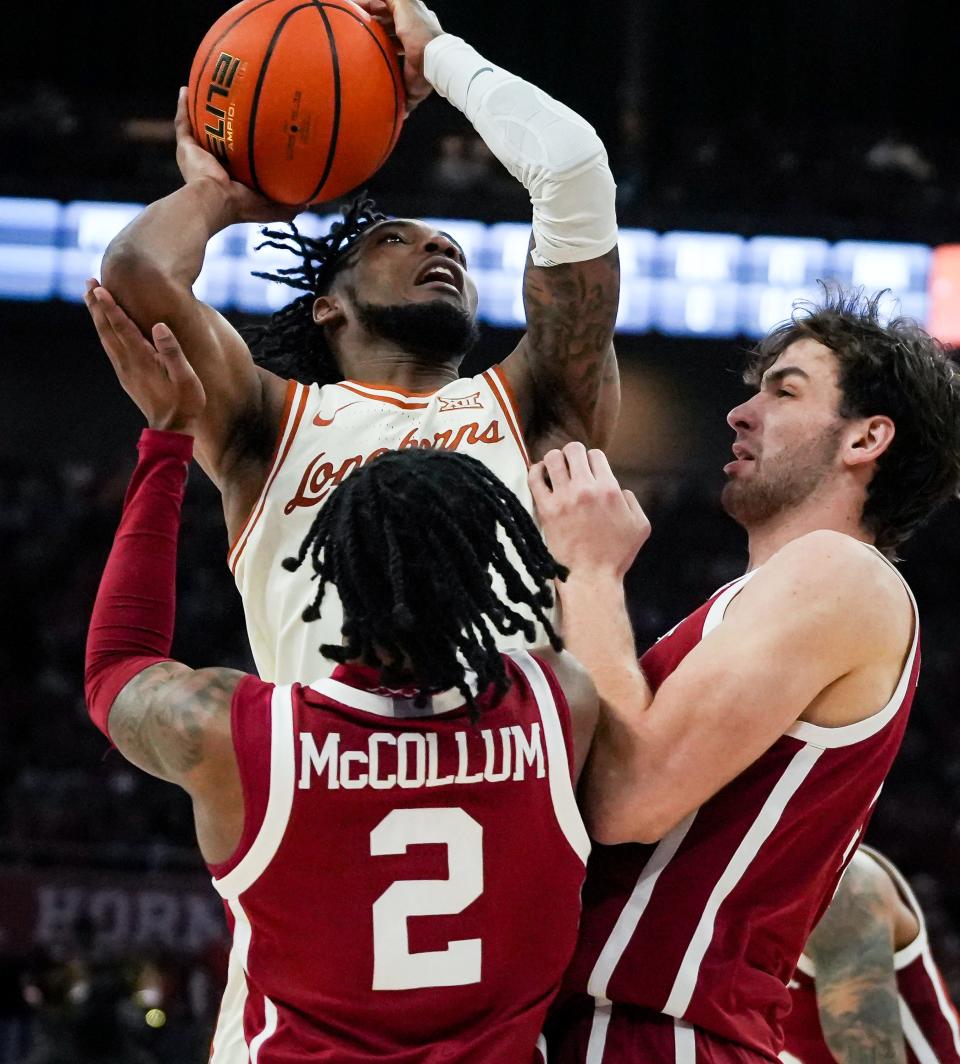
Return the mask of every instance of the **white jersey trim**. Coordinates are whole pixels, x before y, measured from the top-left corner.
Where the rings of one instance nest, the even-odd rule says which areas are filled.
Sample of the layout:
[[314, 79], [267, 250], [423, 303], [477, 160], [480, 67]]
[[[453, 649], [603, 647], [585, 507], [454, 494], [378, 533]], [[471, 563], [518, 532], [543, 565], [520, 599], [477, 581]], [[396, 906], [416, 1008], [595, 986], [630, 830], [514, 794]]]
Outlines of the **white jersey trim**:
[[894, 954], [894, 966], [897, 971], [904, 969], [919, 957], [929, 947], [925, 919], [921, 908], [907, 880], [897, 868], [879, 852], [866, 845], [861, 845], [860, 851], [874, 861], [892, 879], [902, 898], [918, 922], [919, 931], [914, 940]]
[[227, 986], [224, 993], [213, 1042], [213, 1051], [208, 1064], [258, 1064], [260, 1050], [265, 1042], [275, 1033], [278, 1025], [278, 1010], [273, 1002], [264, 995], [264, 1027], [248, 1044], [244, 1033], [244, 1019], [249, 993], [247, 978], [247, 969], [250, 945], [252, 940], [252, 927], [245, 911], [237, 898], [225, 902], [234, 919], [233, 943], [230, 954]]
[[276, 1031], [278, 1024], [278, 1011], [276, 1005], [264, 995], [264, 1027], [251, 1041], [249, 1047], [249, 1054], [250, 1064], [258, 1064], [260, 1052], [263, 1045]]
[[659, 842], [645, 865], [629, 898], [623, 908], [612, 931], [599, 955], [588, 980], [587, 990], [595, 999], [606, 1000], [610, 981], [642, 918], [660, 875], [674, 857], [695, 819], [697, 811], [693, 811]]
[[228, 962], [228, 975], [212, 1043], [213, 1048], [209, 1064], [249, 1064], [249, 1051], [245, 1038], [243, 1022], [248, 993], [246, 977], [246, 968], [251, 932], [250, 926], [239, 903], [235, 901], [226, 905], [234, 917], [234, 934]]
[[263, 822], [255, 839], [247, 852], [233, 869], [222, 877], [213, 879], [213, 886], [223, 898], [229, 900], [235, 899], [250, 887], [267, 868], [278, 850], [288, 823], [295, 791], [295, 750], [293, 721], [292, 690], [290, 686], [274, 687], [271, 702], [271, 746], [269, 796]]
[[603, 1064], [607, 1035], [612, 1013], [612, 1004], [608, 1001], [596, 1001], [584, 1064]]
[[[382, 717], [395, 718], [396, 714], [394, 697], [356, 688], [331, 678], [322, 678], [308, 685], [310, 689], [331, 700], [346, 706]], [[412, 719], [427, 718], [461, 708], [464, 704], [464, 697], [458, 689], [450, 689], [431, 696], [430, 705], [416, 711]], [[475, 690], [476, 685], [472, 680], [473, 674], [467, 673], [468, 686]]]
[[922, 962], [926, 974], [932, 985], [941, 1012], [951, 1032], [955, 1052], [960, 1056], [960, 1030], [958, 1030], [958, 1022], [957, 1015], [951, 1003], [948, 999], [941, 979], [936, 969], [929, 948], [925, 948], [921, 954]]
[[675, 1017], [674, 1024], [675, 1064], [696, 1064], [696, 1042], [695, 1029], [688, 1023]]
[[535, 1049], [540, 1055], [541, 1064], [548, 1064], [548, 1048], [545, 1036], [541, 1033], [537, 1039]]
[[901, 994], [899, 998], [899, 1011], [902, 1029], [906, 1042], [917, 1058], [920, 1064], [941, 1064], [904, 999]]
[[525, 465], [530, 466], [530, 460], [526, 444], [518, 418], [518, 412], [515, 408], [512, 398], [505, 384], [505, 379], [502, 375], [503, 371], [499, 364], [481, 374], [501, 407], [509, 428]]
[[913, 635], [909, 651], [897, 685], [888, 703], [875, 713], [861, 721], [849, 725], [834, 727], [826, 727], [799, 720], [785, 733], [804, 742], [826, 749], [832, 749], [849, 746], [866, 740], [877, 734], [896, 716], [905, 699], [918, 652], [919, 636], [919, 614], [917, 604], [911, 589], [898, 571], [891, 565], [903, 584], [911, 604], [913, 615]]
[[542, 721], [547, 752], [549, 783], [552, 801], [558, 825], [577, 856], [585, 865], [591, 850], [591, 843], [577, 804], [570, 764], [560, 718], [549, 683], [536, 660], [525, 651], [510, 651], [505, 654], [521, 669], [534, 695]]
[[388, 385], [370, 384], [359, 381], [345, 380], [340, 382], [334, 382], [332, 386], [351, 393], [373, 401], [393, 401], [404, 404], [427, 407], [444, 385], [432, 391], [422, 393], [408, 392], [396, 390]]
[[727, 585], [714, 600], [709, 609], [702, 628], [701, 639], [705, 638], [722, 623], [727, 609], [731, 602], [758, 570], [752, 570]]
[[666, 1014], [681, 1018], [689, 1006], [696, 987], [702, 962], [713, 939], [716, 916], [722, 904], [744, 876], [765, 842], [775, 829], [789, 802], [811, 772], [823, 751], [807, 744], [796, 753], [776, 784], [710, 894], [699, 922], [689, 942], [669, 996], [662, 1010]]
[[279, 471], [285, 460], [293, 439], [298, 430], [309, 392], [308, 386], [290, 381], [287, 387], [292, 386], [289, 401], [289, 407], [279, 433], [274, 458], [258, 497], [227, 556], [228, 567], [235, 573], [238, 562], [252, 534], [262, 515], [270, 491]]
[[[919, 633], [919, 616], [917, 604], [911, 589], [899, 572], [891, 565], [907, 591], [913, 611], [913, 635], [911, 647], [896, 687], [888, 703], [874, 714], [861, 721], [845, 726], [829, 727], [798, 721], [783, 733], [807, 744], [825, 749], [832, 749], [853, 745], [869, 738], [881, 731], [893, 718], [901, 707], [907, 692], [918, 649]], [[726, 587], [713, 602], [704, 621], [701, 638], [705, 638], [722, 623], [728, 606], [747, 582], [759, 569], [749, 572]], [[891, 564], [883, 556], [876, 552], [886, 563]]]

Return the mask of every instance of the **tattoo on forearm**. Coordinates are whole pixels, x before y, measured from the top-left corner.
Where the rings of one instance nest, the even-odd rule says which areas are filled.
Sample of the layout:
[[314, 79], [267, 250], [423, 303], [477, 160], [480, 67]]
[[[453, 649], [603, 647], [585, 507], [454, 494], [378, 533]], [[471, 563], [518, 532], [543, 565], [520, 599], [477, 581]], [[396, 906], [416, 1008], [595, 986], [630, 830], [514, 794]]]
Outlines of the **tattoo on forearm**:
[[560, 416], [574, 414], [589, 428], [602, 385], [615, 374], [615, 357], [611, 346], [619, 299], [619, 252], [614, 248], [607, 255], [587, 263], [560, 265], [543, 269], [527, 267], [524, 282], [528, 344], [532, 352], [542, 353], [544, 357], [531, 365], [538, 388], [538, 400], [547, 390], [555, 402], [562, 404], [554, 413]]

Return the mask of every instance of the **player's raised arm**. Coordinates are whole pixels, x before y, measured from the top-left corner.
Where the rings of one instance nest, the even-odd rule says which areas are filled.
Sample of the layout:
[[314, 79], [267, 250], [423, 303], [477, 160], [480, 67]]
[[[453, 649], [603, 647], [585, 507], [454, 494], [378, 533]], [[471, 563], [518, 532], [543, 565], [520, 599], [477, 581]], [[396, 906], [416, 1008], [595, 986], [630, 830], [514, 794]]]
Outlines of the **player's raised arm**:
[[[151, 774], [184, 787], [194, 796], [213, 790], [223, 802], [240, 793], [230, 734], [230, 706], [234, 689], [244, 674], [221, 668], [195, 670], [170, 659], [174, 620], [176, 559], [180, 512], [195, 428], [206, 406], [203, 388], [168, 329], [159, 324], [152, 329], [156, 348], [143, 339], [135, 356], [112, 361], [123, 386], [146, 415], [149, 425], [138, 445], [140, 459], [127, 493], [122, 519], [99, 588], [91, 620], [86, 653], [85, 689], [90, 716], [127, 759]], [[200, 830], [201, 846], [210, 853], [211, 837]], [[218, 848], [214, 839], [214, 851], [229, 850], [229, 841]]]
[[619, 299], [619, 267], [614, 183], [603, 144], [591, 126], [581, 117], [533, 85], [489, 62], [461, 39], [443, 32], [435, 16], [418, 0], [364, 0], [370, 12], [389, 12], [404, 50], [408, 96], [417, 101], [430, 86], [467, 116], [492, 152], [530, 194], [533, 210], [533, 233], [523, 282], [528, 333], [502, 365], [519, 401], [528, 443], [536, 456], [552, 445], [576, 438], [593, 447], [606, 444], [613, 430], [619, 405], [619, 381], [612, 343]]
[[848, 1064], [868, 1060], [901, 1064], [907, 1059], [900, 1014], [899, 993], [894, 961], [896, 908], [901, 905], [894, 884], [875, 862], [863, 854], [855, 854], [832, 901], [807, 942], [804, 952], [816, 965], [815, 983], [817, 1006], [823, 1036], [838, 1064]]
[[913, 610], [901, 579], [879, 555], [850, 537], [827, 531], [812, 532], [784, 546], [745, 583], [721, 622], [689, 652], [652, 697], [630, 644], [621, 578], [634, 554], [617, 547], [617, 541], [629, 547], [630, 517], [614, 505], [619, 488], [602, 455], [572, 443], [531, 470], [531, 486], [551, 552], [572, 571], [560, 590], [566, 644], [594, 677], [603, 709], [586, 782], [586, 816], [595, 838], [602, 842], [656, 841], [748, 767], [806, 712], [820, 713], [826, 726], [843, 726], [859, 719], [833, 719], [827, 690], [840, 679], [855, 684], [860, 705], [884, 705], [895, 685], [913, 634]]
[[[264, 449], [263, 464], [269, 461], [273, 439], [260, 440], [248, 427], [264, 419], [271, 424], [282, 407], [284, 382], [255, 366], [246, 344], [225, 318], [195, 297], [191, 288], [201, 272], [207, 243], [218, 232], [236, 222], [290, 219], [296, 210], [270, 203], [230, 178], [217, 160], [197, 143], [192, 134], [184, 96], [181, 92], [176, 121], [178, 164], [186, 182], [182, 188], [149, 206], [109, 244], [102, 265], [102, 281], [106, 289], [146, 335], [158, 320], [170, 324], [206, 390], [207, 405], [197, 424], [197, 458], [222, 491], [246, 459], [252, 458], [250, 502], [259, 490], [257, 456]], [[104, 346], [122, 347], [114, 333], [97, 325]], [[241, 512], [247, 499], [238, 499]]]

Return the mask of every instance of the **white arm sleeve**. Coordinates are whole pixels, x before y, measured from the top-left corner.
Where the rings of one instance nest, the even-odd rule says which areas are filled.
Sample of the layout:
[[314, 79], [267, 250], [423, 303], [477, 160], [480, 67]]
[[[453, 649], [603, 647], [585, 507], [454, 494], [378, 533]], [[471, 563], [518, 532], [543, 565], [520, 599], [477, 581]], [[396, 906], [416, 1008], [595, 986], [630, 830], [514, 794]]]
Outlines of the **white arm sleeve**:
[[460, 38], [445, 33], [428, 44], [424, 53], [424, 75], [432, 87], [465, 115], [493, 153], [530, 194], [533, 209], [534, 263], [541, 266], [580, 262], [606, 254], [616, 245], [615, 186], [604, 147], [593, 128], [574, 112], [529, 83], [488, 62]]

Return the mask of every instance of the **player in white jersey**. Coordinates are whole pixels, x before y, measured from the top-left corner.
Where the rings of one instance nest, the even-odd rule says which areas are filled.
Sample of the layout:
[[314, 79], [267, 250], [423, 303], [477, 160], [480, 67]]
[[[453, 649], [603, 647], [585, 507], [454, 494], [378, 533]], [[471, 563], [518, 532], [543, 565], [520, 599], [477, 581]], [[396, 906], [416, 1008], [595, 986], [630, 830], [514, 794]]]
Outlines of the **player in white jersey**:
[[[104, 290], [89, 282], [87, 300], [105, 346], [119, 359], [130, 347], [113, 296], [143, 331], [161, 320], [173, 327], [209, 398], [197, 439], [197, 459], [220, 488], [231, 542], [231, 562], [244, 602], [254, 655], [263, 678], [283, 682], [330, 670], [316, 646], [340, 640], [340, 609], [332, 597], [310, 637], [293, 638], [304, 604], [278, 562], [297, 547], [323, 500], [348, 472], [385, 450], [417, 445], [467, 451], [490, 467], [530, 507], [526, 460], [571, 439], [602, 447], [612, 427], [620, 395], [612, 340], [620, 289], [613, 184], [602, 142], [584, 120], [531, 85], [488, 62], [461, 40], [446, 33], [419, 0], [363, 0], [373, 16], [389, 24], [403, 46], [408, 97], [416, 104], [434, 89], [465, 113], [496, 156], [528, 188], [533, 206], [533, 234], [522, 285], [528, 330], [518, 345], [490, 374], [458, 380], [459, 366], [475, 335], [477, 292], [461, 248], [447, 235], [420, 221], [387, 219], [360, 200], [323, 241], [268, 230], [268, 242], [286, 244], [300, 257], [300, 267], [281, 278], [300, 290], [300, 297], [276, 314], [252, 350], [224, 318], [193, 296], [209, 238], [233, 222], [289, 218], [293, 211], [267, 202], [234, 181], [192, 137], [183, 99], [178, 114], [178, 160], [186, 185], [148, 207], [109, 246], [103, 264]], [[515, 637], [504, 637], [503, 649], [516, 645]]]

